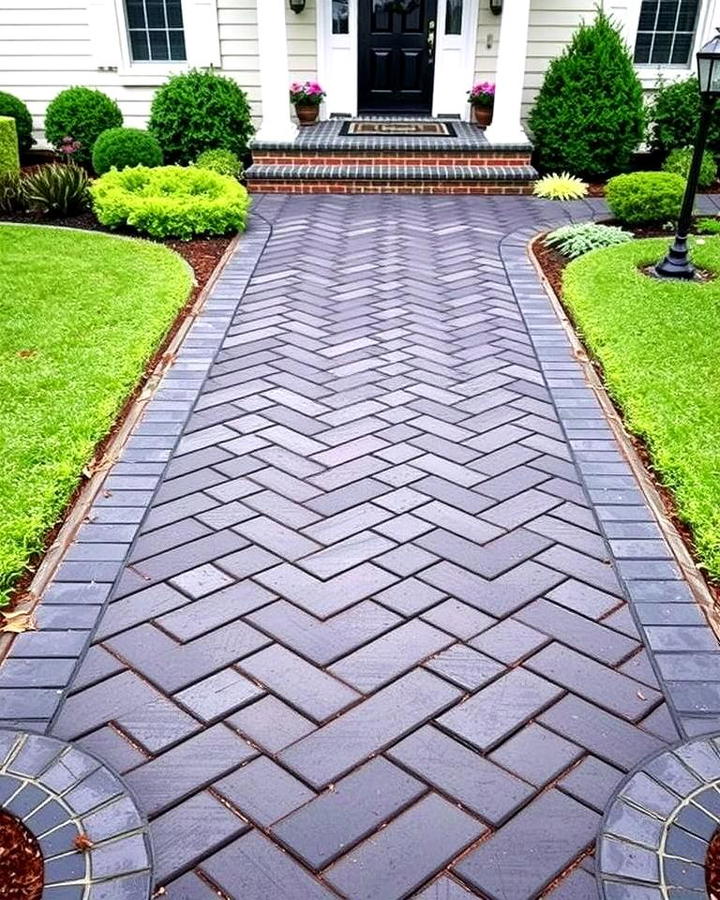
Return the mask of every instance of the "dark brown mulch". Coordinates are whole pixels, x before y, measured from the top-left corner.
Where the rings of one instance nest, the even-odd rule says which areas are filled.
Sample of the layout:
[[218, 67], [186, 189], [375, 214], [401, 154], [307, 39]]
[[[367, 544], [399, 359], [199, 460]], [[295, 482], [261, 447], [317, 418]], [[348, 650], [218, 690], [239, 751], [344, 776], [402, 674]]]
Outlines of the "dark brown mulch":
[[720, 900], [720, 829], [718, 829], [713, 836], [709, 844], [706, 859], [706, 887], [711, 900]]
[[5, 900], [40, 900], [43, 891], [44, 869], [44, 861], [36, 838], [20, 821], [6, 812], [0, 811], [0, 896]]
[[[547, 246], [541, 238], [532, 245], [532, 251], [544, 275], [558, 298], [568, 319], [572, 324], [577, 336], [582, 343], [590, 363], [593, 367], [602, 383], [606, 384], [603, 370], [599, 361], [593, 357], [589, 349], [585, 344], [581, 333], [570, 311], [563, 301], [562, 274], [569, 261], [554, 249]], [[674, 497], [668, 488], [663, 484], [654, 468], [649, 450], [644, 441], [636, 436], [627, 432], [628, 436], [643, 464], [662, 502], [665, 513], [681, 536], [693, 559], [699, 562], [691, 530], [679, 517]], [[636, 237], [650, 237], [667, 236], [667, 233], [657, 228], [646, 227], [633, 230]], [[700, 570], [716, 603], [720, 607], [720, 584], [708, 581], [702, 568]], [[625, 421], [622, 409], [615, 404], [608, 391], [608, 396], [616, 410], [621, 421]]]
[[[106, 448], [126, 418], [135, 400], [141, 393], [151, 372], [164, 361], [168, 345], [190, 313], [198, 296], [213, 274], [234, 236], [200, 238], [186, 241], [167, 239], [160, 241], [181, 255], [193, 269], [196, 282], [186, 304], [179, 312], [153, 357], [149, 360], [144, 373], [132, 394], [128, 397], [111, 430], [96, 448], [92, 459], [101, 460]], [[144, 237], [129, 229], [112, 231], [99, 223], [90, 211], [78, 215], [60, 219], [42, 220], [28, 213], [21, 213], [0, 215], [0, 221], [20, 222], [30, 224], [45, 224], [138, 237]], [[45, 551], [51, 546], [84, 485], [83, 479], [68, 502], [65, 514], [47, 535], [44, 542], [44, 551], [28, 562], [28, 569], [20, 578], [13, 592], [8, 610], [12, 610], [21, 601], [28, 597], [27, 591]]]

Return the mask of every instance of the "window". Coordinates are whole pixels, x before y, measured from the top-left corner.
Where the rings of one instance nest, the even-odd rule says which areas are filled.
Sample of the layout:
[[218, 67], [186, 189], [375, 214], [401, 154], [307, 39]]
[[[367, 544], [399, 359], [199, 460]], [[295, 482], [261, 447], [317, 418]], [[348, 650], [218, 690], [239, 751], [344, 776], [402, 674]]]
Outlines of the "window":
[[332, 34], [349, 34], [349, 0], [332, 0]]
[[133, 62], [176, 61], [186, 61], [186, 55], [181, 0], [125, 0], [131, 58]]
[[689, 64], [693, 44], [699, 4], [699, 0], [642, 0], [634, 57], [636, 64], [646, 64], [684, 66]]
[[445, 33], [448, 35], [460, 35], [462, 31], [463, 0], [446, 0], [446, 14]]

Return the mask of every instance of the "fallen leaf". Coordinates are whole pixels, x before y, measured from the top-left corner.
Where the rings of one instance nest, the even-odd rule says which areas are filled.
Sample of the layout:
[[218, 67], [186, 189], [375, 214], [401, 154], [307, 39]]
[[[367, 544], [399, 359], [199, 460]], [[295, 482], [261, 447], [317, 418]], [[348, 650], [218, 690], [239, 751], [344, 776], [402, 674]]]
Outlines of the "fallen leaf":
[[75, 849], [81, 852], [86, 852], [94, 846], [93, 841], [84, 833], [80, 833], [75, 837], [73, 842]]
[[20, 634], [29, 631], [37, 630], [34, 618], [33, 611], [27, 611], [4, 612], [1, 614], [4, 622], [0, 628], [0, 632]]

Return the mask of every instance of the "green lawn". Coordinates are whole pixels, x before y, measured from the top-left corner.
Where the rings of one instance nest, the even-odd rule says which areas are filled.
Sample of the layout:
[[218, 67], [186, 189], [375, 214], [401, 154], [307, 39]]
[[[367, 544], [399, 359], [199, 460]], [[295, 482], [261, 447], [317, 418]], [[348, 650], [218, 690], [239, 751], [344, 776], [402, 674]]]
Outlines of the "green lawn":
[[0, 606], [32, 555], [42, 548], [44, 535], [59, 519], [97, 442], [108, 432], [124, 400], [132, 390], [157, 345], [189, 295], [193, 276], [181, 257], [161, 245], [102, 234], [45, 227], [0, 225]]
[[[571, 263], [564, 272], [564, 299], [588, 345], [603, 366], [609, 390], [624, 411], [628, 429], [644, 438], [651, 452], [654, 467], [675, 496], [680, 517], [692, 528], [700, 561], [712, 577], [720, 579], [720, 278], [702, 284], [659, 281], [640, 274], [638, 267], [658, 261], [667, 249], [669, 239], [641, 240], [589, 254]], [[720, 238], [712, 237], [693, 245], [693, 258], [698, 265], [720, 274]]]

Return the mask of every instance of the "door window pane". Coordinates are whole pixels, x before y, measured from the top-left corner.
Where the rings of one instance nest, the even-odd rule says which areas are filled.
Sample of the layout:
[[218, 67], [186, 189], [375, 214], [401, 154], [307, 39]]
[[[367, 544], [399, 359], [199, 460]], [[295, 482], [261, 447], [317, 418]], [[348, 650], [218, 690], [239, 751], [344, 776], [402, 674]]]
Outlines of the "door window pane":
[[645, 64], [687, 66], [690, 60], [698, 13], [699, 0], [642, 0], [634, 57], [636, 64]]
[[349, 0], [332, 0], [332, 34], [349, 34]]
[[186, 59], [182, 12], [182, 0], [125, 0], [131, 58], [135, 61], [180, 61]]
[[463, 0], [446, 0], [446, 18], [445, 33], [449, 35], [460, 35], [462, 31]]

